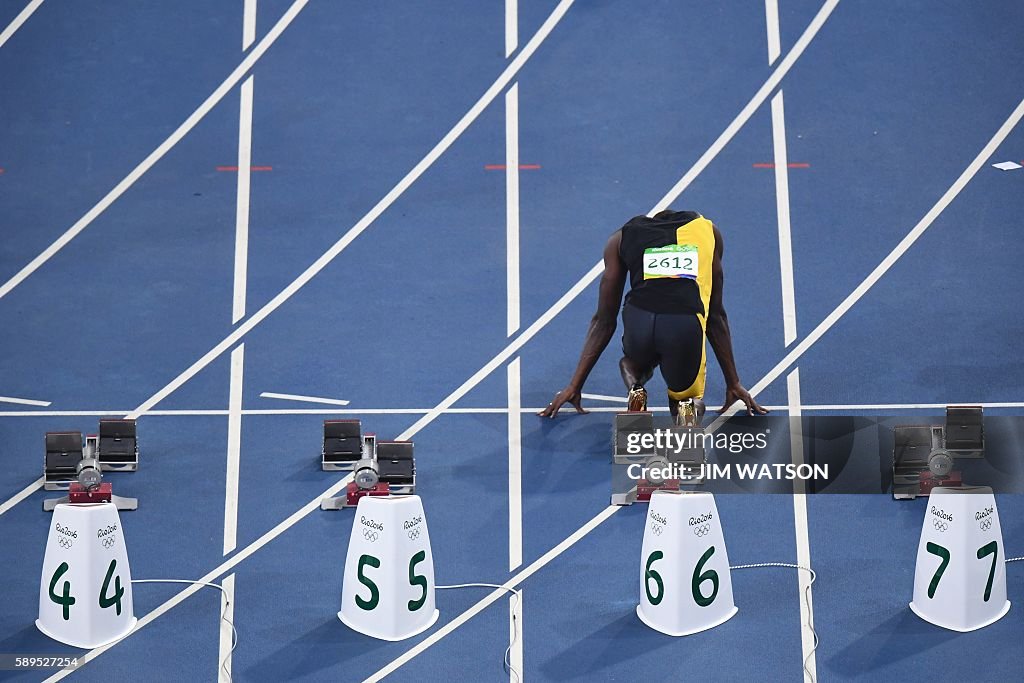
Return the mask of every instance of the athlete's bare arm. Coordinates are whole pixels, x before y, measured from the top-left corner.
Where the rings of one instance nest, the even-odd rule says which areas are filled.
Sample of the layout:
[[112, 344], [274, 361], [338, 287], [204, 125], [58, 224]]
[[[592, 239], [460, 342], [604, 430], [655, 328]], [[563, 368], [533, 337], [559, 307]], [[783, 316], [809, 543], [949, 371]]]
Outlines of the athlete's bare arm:
[[600, 284], [598, 307], [590, 323], [578, 364], [574, 374], [568, 385], [556, 395], [553, 401], [538, 415], [552, 417], [557, 414], [561, 406], [567, 402], [574, 406], [578, 413], [587, 413], [581, 406], [581, 393], [584, 383], [615, 332], [618, 314], [626, 279], [627, 271], [619, 255], [619, 248], [621, 240], [621, 231], [616, 231], [609, 239], [604, 250], [604, 271]]
[[722, 255], [724, 250], [723, 239], [717, 227], [713, 227], [715, 239], [715, 248], [712, 267], [712, 285], [706, 329], [707, 336], [723, 373], [726, 385], [726, 393], [724, 405], [718, 412], [723, 412], [736, 401], [741, 401], [745, 404], [748, 414], [766, 414], [768, 410], [758, 405], [741, 383], [736, 369], [727, 314], [723, 302], [724, 271], [722, 264]]

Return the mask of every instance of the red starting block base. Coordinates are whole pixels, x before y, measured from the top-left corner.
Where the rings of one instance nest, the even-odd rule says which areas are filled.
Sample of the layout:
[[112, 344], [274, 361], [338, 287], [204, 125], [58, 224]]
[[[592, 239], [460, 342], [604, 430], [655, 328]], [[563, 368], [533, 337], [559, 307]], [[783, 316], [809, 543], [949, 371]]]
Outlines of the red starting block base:
[[88, 489], [77, 482], [72, 482], [69, 487], [68, 502], [73, 504], [76, 503], [107, 503], [111, 502], [112, 496], [112, 485], [108, 482], [101, 482], [96, 488]]
[[637, 502], [649, 502], [653, 493], [659, 490], [674, 491], [678, 491], [680, 487], [680, 480], [667, 480], [659, 484], [653, 484], [645, 480], [640, 480], [637, 484]]
[[920, 495], [930, 495], [933, 488], [938, 487], [943, 487], [956, 488], [963, 486], [962, 477], [961, 471], [952, 471], [949, 475], [944, 478], [935, 477], [929, 470], [923, 470], [919, 476], [919, 481]]
[[372, 489], [362, 489], [354, 482], [350, 482], [347, 486], [347, 500], [346, 502], [348, 506], [356, 506], [360, 498], [367, 496], [387, 496], [390, 494], [389, 485], [385, 482], [380, 482]]

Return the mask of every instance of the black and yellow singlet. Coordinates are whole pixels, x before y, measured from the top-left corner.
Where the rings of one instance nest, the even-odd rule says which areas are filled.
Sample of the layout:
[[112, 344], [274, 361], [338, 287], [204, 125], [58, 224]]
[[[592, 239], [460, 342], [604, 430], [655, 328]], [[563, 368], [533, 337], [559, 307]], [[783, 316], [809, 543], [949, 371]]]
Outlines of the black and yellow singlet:
[[623, 225], [619, 254], [629, 272], [631, 289], [626, 296], [626, 302], [653, 313], [694, 313], [706, 316], [712, 287], [712, 265], [715, 247], [715, 239], [712, 223], [697, 213], [689, 211], [658, 214], [658, 219], [639, 215]]
[[703, 398], [706, 374], [705, 328], [712, 287], [712, 269], [715, 247], [714, 229], [711, 222], [695, 212], [661, 212], [656, 219], [640, 215], [623, 225], [619, 253], [629, 272], [631, 285], [623, 309], [623, 353], [644, 368], [659, 367], [673, 399]]

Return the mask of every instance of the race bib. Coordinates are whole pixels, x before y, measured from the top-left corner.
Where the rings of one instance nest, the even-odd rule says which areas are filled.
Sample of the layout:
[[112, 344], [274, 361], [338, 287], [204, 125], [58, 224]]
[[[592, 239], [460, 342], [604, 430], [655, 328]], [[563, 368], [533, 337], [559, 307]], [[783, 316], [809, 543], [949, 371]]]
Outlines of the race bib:
[[696, 279], [698, 274], [698, 248], [694, 245], [670, 245], [662, 247], [649, 248], [644, 251], [644, 280], [663, 278], [685, 278]]

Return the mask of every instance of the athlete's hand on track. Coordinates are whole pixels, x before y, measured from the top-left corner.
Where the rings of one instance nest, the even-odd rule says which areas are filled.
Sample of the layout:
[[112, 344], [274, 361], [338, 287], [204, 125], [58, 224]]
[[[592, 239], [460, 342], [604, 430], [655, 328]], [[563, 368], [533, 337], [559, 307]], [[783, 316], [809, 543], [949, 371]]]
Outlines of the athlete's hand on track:
[[581, 390], [568, 385], [566, 388], [556, 394], [553, 400], [543, 410], [538, 413], [538, 416], [554, 418], [558, 413], [563, 404], [570, 403], [576, 410], [577, 414], [585, 414], [589, 411], [584, 410], [581, 405]]
[[746, 407], [748, 415], [760, 414], [759, 415], [767, 414], [769, 411], [758, 404], [743, 386], [738, 384], [727, 388], [725, 400], [722, 408], [717, 411], [720, 414], [724, 412], [737, 401], [742, 401]]

